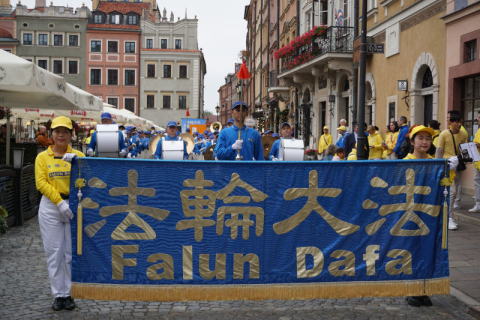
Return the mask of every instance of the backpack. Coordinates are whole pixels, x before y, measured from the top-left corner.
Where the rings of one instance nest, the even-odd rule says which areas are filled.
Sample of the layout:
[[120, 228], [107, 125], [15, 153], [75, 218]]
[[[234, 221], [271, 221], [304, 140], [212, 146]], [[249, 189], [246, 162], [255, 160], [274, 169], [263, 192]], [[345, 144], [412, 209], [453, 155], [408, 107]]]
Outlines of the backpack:
[[398, 154], [398, 159], [402, 159], [405, 158], [408, 153], [410, 153], [412, 145], [411, 147], [411, 145], [409, 137], [405, 137], [405, 139], [402, 143], [400, 147], [400, 150], [401, 154]]

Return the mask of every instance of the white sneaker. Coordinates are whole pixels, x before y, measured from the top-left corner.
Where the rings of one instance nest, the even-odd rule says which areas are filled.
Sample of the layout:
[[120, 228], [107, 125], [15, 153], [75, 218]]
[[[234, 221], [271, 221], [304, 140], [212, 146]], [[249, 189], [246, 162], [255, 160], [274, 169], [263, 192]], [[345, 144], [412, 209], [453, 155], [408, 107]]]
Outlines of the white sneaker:
[[453, 208], [456, 210], [462, 209], [461, 208], [460, 204], [456, 203], [455, 202]]
[[480, 204], [476, 204], [473, 208], [468, 211], [471, 213], [473, 213], [480, 212]]
[[454, 230], [458, 229], [457, 225], [452, 218], [449, 218], [448, 229], [450, 230]]

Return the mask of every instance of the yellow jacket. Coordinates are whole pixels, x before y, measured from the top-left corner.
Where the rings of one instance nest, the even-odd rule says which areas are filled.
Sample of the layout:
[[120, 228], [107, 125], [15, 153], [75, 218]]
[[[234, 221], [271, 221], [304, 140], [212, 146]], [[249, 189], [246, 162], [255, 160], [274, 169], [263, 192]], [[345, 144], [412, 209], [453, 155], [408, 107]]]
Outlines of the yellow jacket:
[[441, 132], [440, 130], [434, 130], [434, 134], [432, 138], [432, 143], [433, 143], [436, 148], [437, 146], [438, 138]]
[[394, 152], [393, 151], [396, 145], [397, 140], [399, 132], [398, 131], [396, 132], [388, 132], [386, 136], [385, 141], [387, 145], [387, 155], [389, 155]]
[[328, 146], [332, 144], [332, 136], [329, 133], [321, 135], [319, 142], [318, 152], [319, 154], [326, 150]]
[[[418, 159], [411, 153], [410, 153], [404, 158], [402, 159], [404, 160], [413, 160]], [[430, 155], [426, 155], [429, 157], [426, 159], [433, 159], [435, 158]]]
[[357, 151], [356, 149], [352, 149], [351, 153], [348, 155], [347, 160], [348, 161], [357, 160]]
[[[55, 159], [53, 150], [51, 145], [47, 150], [42, 152], [36, 157], [35, 164], [35, 178], [37, 190], [39, 191], [50, 200], [57, 205], [63, 200], [60, 195], [60, 193], [67, 195], [69, 194], [70, 185], [71, 163], [60, 159]], [[79, 157], [86, 157], [82, 152], [75, 150], [68, 146], [66, 153], [75, 153]]]
[[382, 143], [382, 139], [381, 135], [376, 132], [374, 134], [370, 134], [368, 137], [369, 146], [372, 147], [372, 146], [375, 148], [371, 148], [369, 152], [369, 160], [371, 159], [382, 158], [383, 150]]
[[[476, 134], [475, 134], [473, 142], [480, 143], [480, 129], [478, 130], [477, 130]], [[479, 153], [480, 152], [480, 148], [478, 148]]]

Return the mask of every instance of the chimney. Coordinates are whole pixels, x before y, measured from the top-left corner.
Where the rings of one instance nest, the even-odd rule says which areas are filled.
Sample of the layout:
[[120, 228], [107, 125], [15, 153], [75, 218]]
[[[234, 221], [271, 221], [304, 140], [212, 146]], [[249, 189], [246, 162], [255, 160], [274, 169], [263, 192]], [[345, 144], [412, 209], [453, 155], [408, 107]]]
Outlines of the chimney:
[[38, 8], [42, 7], [46, 7], [46, 0], [35, 0], [35, 7]]

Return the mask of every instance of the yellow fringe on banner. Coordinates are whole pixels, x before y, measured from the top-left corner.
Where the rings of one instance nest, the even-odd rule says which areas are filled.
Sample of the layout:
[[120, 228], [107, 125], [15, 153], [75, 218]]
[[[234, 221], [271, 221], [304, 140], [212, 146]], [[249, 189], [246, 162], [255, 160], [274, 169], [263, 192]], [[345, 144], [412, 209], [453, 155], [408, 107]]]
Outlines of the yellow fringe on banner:
[[267, 300], [271, 299], [284, 300], [331, 299], [340, 299], [369, 297], [419, 296], [423, 295], [450, 294], [450, 278], [440, 278], [438, 279], [401, 281], [353, 282], [327, 283], [293, 284], [229, 285], [206, 285], [202, 286], [196, 285], [189, 286], [181, 285], [119, 285], [72, 283], [71, 293], [72, 297], [82, 299], [140, 301], [207, 301], [230, 300]]

